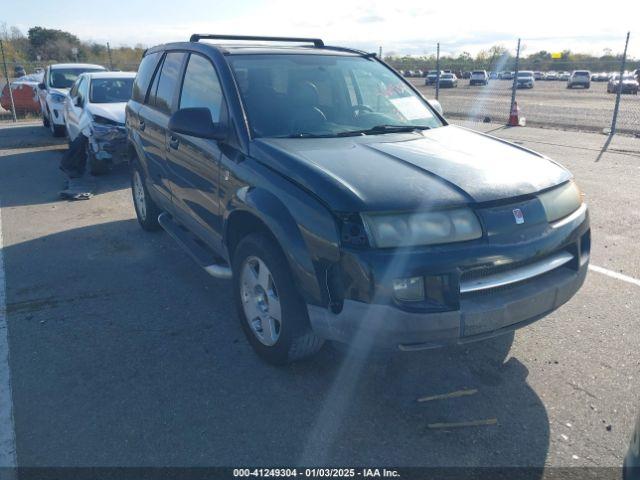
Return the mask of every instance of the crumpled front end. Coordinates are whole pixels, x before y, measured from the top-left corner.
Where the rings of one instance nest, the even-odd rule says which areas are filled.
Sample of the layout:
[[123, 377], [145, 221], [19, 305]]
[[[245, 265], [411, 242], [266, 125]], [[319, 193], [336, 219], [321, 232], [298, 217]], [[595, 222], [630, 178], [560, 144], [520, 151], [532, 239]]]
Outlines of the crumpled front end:
[[94, 157], [98, 160], [115, 164], [121, 163], [127, 161], [127, 133], [124, 125], [114, 124], [104, 124], [93, 122], [89, 129], [87, 136], [89, 141], [90, 150]]

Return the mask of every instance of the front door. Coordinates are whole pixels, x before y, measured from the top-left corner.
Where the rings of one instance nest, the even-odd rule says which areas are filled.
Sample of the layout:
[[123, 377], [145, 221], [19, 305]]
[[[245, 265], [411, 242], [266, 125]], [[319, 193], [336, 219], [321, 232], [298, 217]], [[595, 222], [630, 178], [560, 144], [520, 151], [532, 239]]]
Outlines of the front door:
[[[180, 222], [209, 244], [212, 249], [220, 251], [222, 226], [219, 187], [221, 148], [215, 140], [197, 138], [168, 131], [167, 136], [167, 162], [175, 214]], [[221, 121], [224, 102], [220, 84], [214, 67], [208, 59], [201, 55], [192, 52], [187, 62], [178, 108], [201, 107], [209, 108], [214, 124]]]

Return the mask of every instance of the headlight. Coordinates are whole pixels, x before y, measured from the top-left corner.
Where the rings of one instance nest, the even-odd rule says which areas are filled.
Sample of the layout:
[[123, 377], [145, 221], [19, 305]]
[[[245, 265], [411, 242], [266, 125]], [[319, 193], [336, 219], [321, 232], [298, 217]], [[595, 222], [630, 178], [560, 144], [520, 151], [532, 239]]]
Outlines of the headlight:
[[50, 96], [52, 102], [55, 103], [62, 103], [64, 102], [66, 97], [64, 95], [57, 93], [51, 93]]
[[563, 218], [569, 215], [579, 208], [582, 203], [582, 197], [579, 189], [573, 180], [559, 187], [538, 195], [538, 197], [542, 204], [545, 210], [548, 222], [554, 222]]
[[389, 247], [412, 246], [459, 242], [476, 239], [482, 237], [482, 229], [475, 214], [470, 209], [462, 208], [462, 209], [406, 214], [364, 214], [363, 216], [376, 247], [384, 248]]

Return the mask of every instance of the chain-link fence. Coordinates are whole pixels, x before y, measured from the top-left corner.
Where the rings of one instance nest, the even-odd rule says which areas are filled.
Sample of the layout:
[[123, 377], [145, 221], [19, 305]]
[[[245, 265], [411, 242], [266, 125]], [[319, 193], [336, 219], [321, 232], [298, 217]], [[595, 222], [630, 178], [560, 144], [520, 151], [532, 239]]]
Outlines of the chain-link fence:
[[[45, 62], [36, 61], [32, 62], [14, 62], [4, 58], [0, 51], [0, 120], [25, 119], [38, 118], [40, 114], [40, 104], [37, 97], [37, 86], [43, 79], [44, 70], [47, 65], [66, 62], [49, 61]], [[110, 60], [106, 56], [103, 62], [90, 62], [101, 65], [110, 70], [123, 71], [137, 71], [138, 63], [126, 63]]]
[[[608, 131], [612, 125], [618, 89], [622, 88], [616, 119], [617, 133], [640, 135], [640, 97], [637, 93], [640, 70], [640, 61], [613, 53], [599, 57], [586, 56], [564, 51], [557, 55], [544, 52], [532, 54], [526, 49], [527, 39], [522, 39], [521, 43], [527, 55], [522, 55], [516, 39], [504, 48], [491, 49], [483, 60], [460, 56], [454, 59], [449, 56], [440, 57], [440, 50], [446, 51], [446, 45], [434, 45], [432, 54], [420, 59], [404, 58], [386, 59], [397, 68], [402, 70], [427, 98], [437, 98], [443, 106], [445, 116], [452, 121], [490, 122], [503, 125], [509, 123], [513, 98], [519, 109], [519, 120], [525, 119], [527, 125], [591, 131]], [[6, 60], [9, 82], [6, 77], [2, 58], [0, 58], [0, 120], [12, 118], [11, 105], [8, 84], [12, 83], [17, 117], [39, 116], [37, 101], [29, 107], [28, 96], [35, 97], [37, 82], [24, 82], [24, 74], [33, 75], [55, 61], [16, 63]], [[136, 71], [139, 64], [108, 57], [108, 51], [97, 62], [112, 70]], [[581, 70], [589, 71], [587, 89], [584, 75], [578, 79], [571, 73]], [[630, 46], [640, 45], [640, 33], [630, 36]], [[623, 52], [624, 38], [622, 34], [616, 51]], [[621, 70], [623, 81], [618, 80]], [[531, 75], [533, 82], [527, 81]]]
[[[392, 64], [403, 71], [427, 98], [437, 98], [450, 121], [485, 122], [508, 124], [514, 98], [519, 110], [519, 120], [533, 126], [607, 132], [611, 129], [619, 89], [620, 102], [616, 120], [617, 133], [640, 135], [640, 96], [637, 91], [640, 78], [640, 61], [628, 58], [622, 54], [599, 57], [576, 58], [568, 52], [524, 56], [517, 50], [517, 39], [510, 48], [495, 54], [484, 62], [453, 60], [449, 58], [438, 58], [440, 44], [428, 59], [413, 67], [405, 61], [399, 64], [390, 59]], [[623, 35], [619, 44], [621, 53], [625, 44]], [[638, 41], [631, 36], [631, 44]], [[622, 70], [622, 82], [618, 81]]]

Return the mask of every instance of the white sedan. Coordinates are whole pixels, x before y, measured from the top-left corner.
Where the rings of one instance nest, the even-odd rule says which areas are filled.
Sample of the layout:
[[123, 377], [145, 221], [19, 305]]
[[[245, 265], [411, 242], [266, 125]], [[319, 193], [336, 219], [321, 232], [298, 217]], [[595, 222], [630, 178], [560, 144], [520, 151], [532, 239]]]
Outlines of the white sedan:
[[81, 74], [72, 87], [64, 107], [64, 114], [68, 135], [71, 143], [81, 135], [87, 139], [87, 162], [92, 174], [104, 173], [113, 165], [126, 160], [126, 144], [125, 111], [126, 104], [131, 95], [135, 72], [94, 72]]

